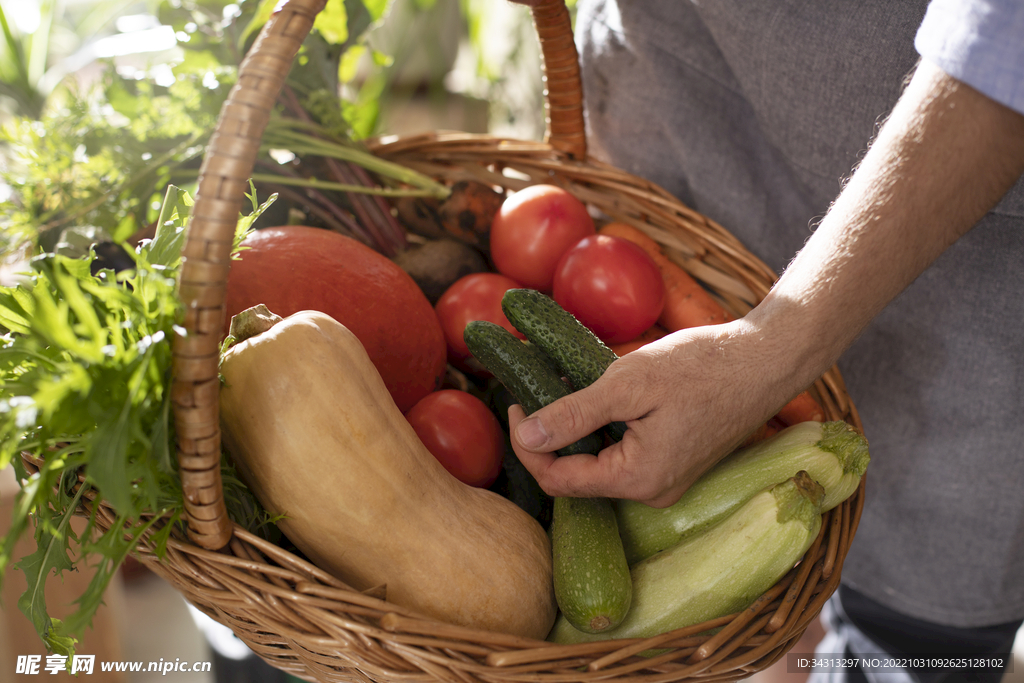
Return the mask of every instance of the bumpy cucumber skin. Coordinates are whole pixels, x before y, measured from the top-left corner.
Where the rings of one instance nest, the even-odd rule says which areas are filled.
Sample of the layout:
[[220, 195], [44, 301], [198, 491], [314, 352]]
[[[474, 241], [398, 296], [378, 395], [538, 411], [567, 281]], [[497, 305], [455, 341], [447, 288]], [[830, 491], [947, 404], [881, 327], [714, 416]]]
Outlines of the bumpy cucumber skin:
[[[555, 498], [551, 527], [555, 597], [562, 612], [583, 631], [595, 633], [616, 627], [629, 611], [632, 593], [632, 583], [611, 501], [607, 499]], [[475, 321], [468, 324], [464, 332], [464, 338], [470, 351], [516, 398], [528, 414], [571, 392], [540, 349], [520, 341], [501, 326], [485, 321]], [[558, 451], [560, 455], [599, 452], [601, 444], [596, 434]]]
[[631, 609], [619, 627], [596, 634], [589, 634], [573, 627], [563, 615], [558, 618], [547, 640], [559, 643], [576, 643], [607, 639], [649, 637], [742, 610], [785, 575], [806, 552], [821, 528], [821, 488], [804, 473], [769, 490], [760, 492], [721, 523], [631, 567], [633, 594]]
[[[524, 343], [500, 326], [486, 321], [472, 321], [464, 328], [464, 339], [471, 354], [512, 393], [528, 415], [558, 399], [568, 395], [570, 391], [561, 378], [539, 354], [539, 349]], [[591, 434], [571, 445], [559, 450], [559, 456], [583, 453], [595, 454], [601, 450], [602, 444], [597, 434]]]
[[706, 473], [671, 507], [656, 509], [634, 501], [616, 501], [615, 506], [628, 562], [632, 565], [717, 523], [760, 491], [795, 475], [796, 471], [805, 470], [827, 491], [821, 508], [826, 512], [849, 496], [856, 488], [869, 460], [866, 440], [849, 425], [839, 421], [823, 423], [807, 422], [794, 425], [765, 441], [735, 452]]
[[[618, 356], [589, 329], [547, 295], [532, 289], [511, 289], [504, 294], [501, 303], [503, 312], [514, 327], [525, 335], [530, 342], [538, 346], [553, 360], [577, 390], [588, 386], [598, 379]], [[609, 434], [616, 440], [621, 440], [626, 430], [626, 425], [620, 421], [608, 426]]]
[[632, 599], [632, 581], [619, 535], [617, 522], [609, 498], [555, 498], [551, 533], [555, 597], [564, 618], [577, 629], [589, 633], [597, 633], [617, 627], [628, 613]]
[[577, 389], [593, 383], [618, 356], [570, 313], [566, 311], [555, 301], [541, 292], [529, 289], [511, 289], [504, 294], [501, 303], [502, 309], [509, 321], [533, 343], [542, 348], [558, 365]]

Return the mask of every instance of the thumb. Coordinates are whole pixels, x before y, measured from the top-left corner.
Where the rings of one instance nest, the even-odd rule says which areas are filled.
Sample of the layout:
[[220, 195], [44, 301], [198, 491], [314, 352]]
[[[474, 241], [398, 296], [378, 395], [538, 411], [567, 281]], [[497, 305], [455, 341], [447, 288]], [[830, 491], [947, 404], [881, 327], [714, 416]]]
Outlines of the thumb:
[[610, 421], [607, 417], [609, 406], [602, 393], [593, 391], [591, 386], [563, 397], [523, 419], [515, 428], [512, 438], [519, 447], [531, 452], [551, 452], [565, 447], [595, 432]]

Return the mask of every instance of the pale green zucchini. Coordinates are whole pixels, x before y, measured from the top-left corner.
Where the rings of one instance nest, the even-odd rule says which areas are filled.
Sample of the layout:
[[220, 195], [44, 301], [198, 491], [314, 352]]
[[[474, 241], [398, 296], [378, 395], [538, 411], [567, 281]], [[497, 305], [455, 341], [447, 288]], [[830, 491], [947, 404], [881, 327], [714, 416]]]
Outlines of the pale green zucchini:
[[831, 509], [850, 496], [857, 487], [870, 459], [866, 439], [844, 421], [826, 423], [808, 422], [796, 424], [761, 442], [731, 454], [706, 473], [672, 506], [658, 509], [633, 501], [616, 501], [616, 512], [627, 560], [631, 565], [717, 523], [757, 493], [804, 470], [825, 489], [822, 511]]
[[575, 643], [607, 639], [649, 637], [743, 610], [784, 576], [807, 551], [821, 527], [822, 488], [803, 471], [794, 477], [754, 496], [721, 523], [635, 565], [631, 570], [633, 589], [632, 606], [619, 627], [597, 634], [588, 634], [574, 628], [563, 615], [559, 617], [548, 639], [558, 643]]

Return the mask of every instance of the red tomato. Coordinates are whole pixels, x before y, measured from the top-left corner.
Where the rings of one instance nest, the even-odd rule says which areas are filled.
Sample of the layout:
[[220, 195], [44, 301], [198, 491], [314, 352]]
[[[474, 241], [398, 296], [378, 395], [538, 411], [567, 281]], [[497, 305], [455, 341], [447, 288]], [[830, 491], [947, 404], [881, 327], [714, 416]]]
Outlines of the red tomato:
[[517, 192], [505, 200], [492, 222], [490, 237], [491, 255], [498, 271], [520, 282], [523, 286], [545, 292], [551, 291], [556, 266], [564, 252], [582, 238], [595, 233], [594, 223], [583, 204], [567, 191], [553, 185], [533, 185]]
[[501, 309], [501, 298], [507, 290], [522, 287], [519, 283], [501, 274], [488, 272], [471, 274], [463, 277], [452, 284], [438, 300], [435, 307], [448, 347], [449, 361], [460, 361], [470, 357], [470, 353], [462, 335], [467, 324], [475, 320], [485, 320], [501, 325], [521, 339], [526, 338], [512, 326]]
[[631, 340], [652, 326], [658, 319], [663, 308], [665, 296], [663, 280], [656, 263], [638, 246], [622, 238], [605, 235], [596, 235], [582, 239], [565, 253], [557, 267], [553, 288], [553, 299], [571, 313], [607, 344], [617, 344]]
[[424, 396], [405, 416], [423, 443], [448, 472], [464, 483], [483, 488], [490, 486], [499, 475], [504, 449], [504, 436], [500, 423], [484, 403], [472, 395], [459, 390], [441, 390]]

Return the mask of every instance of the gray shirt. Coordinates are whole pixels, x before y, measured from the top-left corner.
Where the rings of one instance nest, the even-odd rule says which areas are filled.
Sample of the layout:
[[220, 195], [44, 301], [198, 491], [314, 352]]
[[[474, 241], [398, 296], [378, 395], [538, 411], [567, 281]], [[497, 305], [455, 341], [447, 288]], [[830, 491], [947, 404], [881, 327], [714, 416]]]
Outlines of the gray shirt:
[[[926, 0], [823, 2], [788, 0], [581, 0], [577, 22], [591, 154], [657, 183], [730, 230], [777, 272], [782, 271], [822, 217], [898, 96], [919, 58], [913, 43], [927, 6]], [[870, 597], [912, 616], [957, 627], [989, 625], [1024, 618], [1024, 286], [1024, 183], [1019, 182], [993, 211], [882, 312], [842, 358], [839, 364], [863, 419], [872, 454], [863, 519], [843, 571], [844, 580]]]

